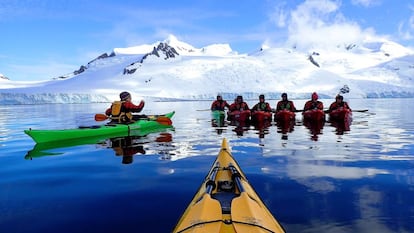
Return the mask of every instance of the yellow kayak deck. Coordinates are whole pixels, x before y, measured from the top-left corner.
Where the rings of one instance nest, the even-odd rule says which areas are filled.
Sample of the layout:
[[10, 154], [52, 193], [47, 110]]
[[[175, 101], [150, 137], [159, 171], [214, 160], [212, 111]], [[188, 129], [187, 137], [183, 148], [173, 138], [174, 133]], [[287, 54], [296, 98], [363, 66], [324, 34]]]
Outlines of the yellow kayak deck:
[[252, 187], [251, 187], [242, 171], [232, 155], [226, 139], [223, 139], [221, 149], [210, 171], [196, 194], [187, 208], [173, 231], [174, 233], [205, 232], [213, 233], [216, 232], [247, 232], [251, 233], [260, 232], [285, 232], [283, 228], [273, 216]]

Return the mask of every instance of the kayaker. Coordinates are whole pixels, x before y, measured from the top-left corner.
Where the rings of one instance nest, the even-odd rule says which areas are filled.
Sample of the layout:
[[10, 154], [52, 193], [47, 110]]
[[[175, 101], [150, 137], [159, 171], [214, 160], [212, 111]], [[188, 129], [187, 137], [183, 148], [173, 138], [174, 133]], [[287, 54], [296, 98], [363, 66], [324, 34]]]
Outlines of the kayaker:
[[313, 92], [311, 96], [311, 100], [310, 100], [305, 103], [303, 111], [319, 109], [319, 110], [323, 110], [323, 106], [324, 107], [322, 102], [318, 100], [318, 94], [315, 92]]
[[238, 96], [237, 96], [234, 103], [230, 105], [230, 109], [229, 107], [230, 112], [237, 111], [239, 111], [250, 110], [247, 103], [245, 102], [244, 101], [242, 96], [240, 95]]
[[344, 109], [348, 109], [352, 111], [347, 102], [343, 101], [343, 96], [342, 96], [338, 94], [335, 99], [335, 102], [332, 103], [329, 108], [327, 112], [328, 112], [328, 113], [333, 111], [334, 110], [342, 108]]
[[253, 108], [251, 110], [252, 112], [257, 111], [272, 112], [272, 110], [269, 103], [267, 102], [265, 102], [265, 97], [262, 93], [260, 96], [259, 94], [259, 102], [253, 106]]
[[282, 93], [281, 98], [283, 99], [277, 102], [276, 112], [278, 112], [282, 110], [288, 110], [295, 113], [296, 109], [294, 105], [293, 101], [288, 100], [288, 98], [287, 93]]
[[225, 99], [224, 101], [221, 94], [218, 94], [215, 101], [214, 100], [211, 106], [211, 110], [214, 111], [216, 110], [220, 111], [224, 111], [227, 106], [227, 109], [231, 108], [230, 107], [230, 103], [229, 105]]
[[[107, 109], [105, 113], [107, 116], [111, 116], [112, 122], [125, 123], [127, 123], [136, 120], [134, 116], [131, 114], [141, 112], [145, 104], [145, 103], [142, 99], [139, 104], [140, 105], [137, 105], [133, 104], [132, 101], [131, 94], [125, 91], [120, 93], [120, 101], [114, 101], [111, 106], [111, 107]], [[141, 116], [137, 116], [138, 118]]]

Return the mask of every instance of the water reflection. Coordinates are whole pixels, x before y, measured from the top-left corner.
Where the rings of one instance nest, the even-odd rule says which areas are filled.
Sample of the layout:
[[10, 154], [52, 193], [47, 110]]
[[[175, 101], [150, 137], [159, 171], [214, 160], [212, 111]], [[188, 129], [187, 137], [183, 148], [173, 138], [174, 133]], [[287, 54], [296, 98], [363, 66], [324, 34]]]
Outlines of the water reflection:
[[[146, 154], [146, 150], [144, 149], [144, 145], [148, 144], [148, 142], [143, 140], [144, 136], [129, 136], [125, 137], [122, 137], [107, 139], [103, 145], [114, 150], [116, 156], [122, 156], [122, 164], [131, 164], [133, 161], [133, 156], [142, 154], [142, 155]], [[173, 153], [171, 153], [174, 149], [171, 143], [173, 139], [172, 134], [167, 132], [159, 134], [154, 140], [157, 144], [156, 149], [161, 156], [161, 159], [165, 160], [165, 159], [169, 160]]]
[[335, 131], [337, 135], [342, 135], [346, 132], [350, 131], [351, 129], [350, 130], [351, 123], [352, 121], [333, 120], [331, 120], [329, 121], [329, 122], [331, 126], [335, 128]]
[[303, 123], [303, 125], [308, 129], [311, 136], [310, 139], [313, 141], [318, 141], [319, 137], [319, 135], [323, 134], [323, 132], [322, 130], [325, 124], [325, 120], [315, 121], [305, 120], [304, 118]]
[[[96, 197], [102, 197], [103, 201], [117, 197], [102, 193], [100, 188], [121, 184], [125, 189], [115, 195], [129, 193], [134, 196], [139, 195], [149, 200], [148, 214], [153, 210], [153, 204], [171, 197], [173, 204], [162, 217], [168, 222], [166, 227], [156, 232], [168, 232], [178, 217], [177, 210], [186, 206], [194, 188], [178, 189], [174, 187], [197, 187], [205, 174], [204, 170], [217, 154], [220, 138], [225, 137], [231, 142], [233, 154], [270, 207], [289, 232], [413, 232], [412, 219], [414, 211], [413, 191], [414, 179], [413, 167], [414, 155], [414, 125], [412, 119], [413, 100], [363, 100], [353, 100], [354, 109], [370, 107], [369, 113], [354, 113], [350, 131], [325, 122], [316, 139], [312, 141], [313, 131], [297, 120], [291, 127], [282, 127], [276, 123], [266, 128], [251, 126], [229, 125], [227, 121], [214, 125], [208, 112], [194, 111], [203, 107], [204, 102], [164, 103], [152, 103], [154, 113], [172, 107], [178, 110], [174, 120], [175, 131], [158, 132], [134, 141], [131, 145], [137, 146], [132, 165], [122, 166], [122, 158], [110, 147], [101, 146], [95, 151], [93, 146], [43, 150], [43, 152], [76, 155], [68, 156], [59, 163], [42, 162], [36, 163], [24, 161], [21, 157], [32, 147], [32, 142], [21, 130], [35, 125], [41, 128], [49, 124], [57, 128], [75, 125], [79, 122], [69, 122], [73, 118], [78, 118], [79, 114], [67, 117], [67, 106], [47, 106], [51, 110], [45, 111], [46, 106], [23, 106], [24, 111], [16, 110], [22, 114], [29, 112], [43, 117], [31, 119], [25, 118], [17, 124], [12, 118], [0, 119], [0, 137], [8, 138], [0, 141], [0, 157], [5, 165], [2, 170], [5, 195], [14, 197], [5, 199], [5, 210], [26, 213], [26, 209], [21, 208], [21, 202], [39, 216], [46, 214], [52, 218], [47, 221], [55, 222], [58, 230], [62, 222], [48, 212], [38, 211], [25, 193], [32, 191], [56, 203], [63, 203], [61, 192], [51, 197], [50, 192], [56, 190], [56, 184], [68, 184], [63, 190], [70, 196], [82, 196], [84, 190], [90, 191], [91, 179], [96, 178], [78, 167], [121, 166], [126, 169], [100, 170], [99, 182], [95, 182]], [[132, 216], [137, 209], [128, 204], [118, 207]], [[42, 182], [36, 182], [36, 175], [45, 173], [45, 168], [49, 168], [47, 176], [41, 176]], [[117, 223], [110, 218], [103, 219], [114, 226], [111, 230], [116, 231]], [[84, 116], [87, 107], [81, 106], [79, 112]], [[111, 157], [94, 156], [94, 152], [100, 155], [107, 152]], [[151, 220], [153, 216], [142, 219], [143, 225]], [[78, 219], [69, 214], [66, 218], [72, 221]], [[74, 208], [81, 209], [82, 205], [74, 202]], [[88, 160], [79, 160], [80, 156], [90, 156]], [[15, 223], [20, 219], [9, 215]], [[140, 145], [145, 152], [145, 159], [141, 153]], [[141, 231], [151, 232], [151, 226]], [[127, 177], [122, 174], [125, 170], [129, 172]], [[135, 203], [143, 203], [139, 197]], [[72, 188], [79, 183], [81, 188]], [[37, 185], [28, 186], [29, 182]], [[44, 209], [44, 202], [39, 209]], [[61, 112], [54, 108], [62, 108]]]
[[122, 164], [131, 164], [133, 161], [133, 156], [138, 153], [142, 154], [146, 153], [144, 149], [143, 144], [140, 139], [142, 138], [138, 136], [127, 136], [125, 137], [121, 137], [108, 139], [105, 143], [105, 144], [108, 148], [112, 148], [114, 151], [116, 156], [122, 156]]
[[265, 118], [261, 120], [253, 120], [251, 124], [252, 124], [253, 128], [257, 133], [261, 139], [265, 137], [265, 135], [269, 134], [269, 126], [270, 128], [272, 124], [272, 117], [268, 118]]
[[243, 136], [247, 130], [248, 131], [250, 128], [250, 122], [246, 121], [242, 121], [232, 120], [234, 121], [230, 121], [229, 125], [234, 127], [233, 132], [235, 132], [237, 136]]
[[295, 122], [295, 118], [291, 118], [293, 119], [284, 120], [278, 119], [280, 120], [276, 120], [277, 132], [281, 134], [281, 139], [284, 140], [288, 140], [288, 134], [293, 132], [296, 123]]

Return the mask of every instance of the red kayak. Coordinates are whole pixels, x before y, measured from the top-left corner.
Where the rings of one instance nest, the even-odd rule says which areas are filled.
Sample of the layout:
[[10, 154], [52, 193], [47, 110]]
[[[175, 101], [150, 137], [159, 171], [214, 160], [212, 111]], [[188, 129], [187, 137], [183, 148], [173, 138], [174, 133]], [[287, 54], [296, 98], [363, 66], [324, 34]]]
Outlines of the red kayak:
[[317, 122], [321, 121], [325, 121], [325, 114], [323, 110], [318, 109], [315, 109], [311, 110], [307, 110], [302, 113], [303, 115], [303, 120], [306, 121]]
[[254, 122], [258, 122], [271, 121], [272, 119], [272, 114], [271, 112], [259, 111], [254, 111], [251, 115], [253, 123]]
[[334, 110], [329, 113], [329, 122], [330, 120], [332, 127], [333, 125], [336, 129], [336, 134], [341, 135], [346, 131], [350, 131], [350, 127], [352, 120], [352, 111], [349, 109], [348, 109], [341, 108]]
[[340, 121], [344, 122], [349, 123], [352, 121], [352, 112], [350, 109], [344, 108], [337, 108], [339, 109], [332, 110], [329, 114], [329, 120], [332, 121]]
[[279, 132], [284, 134], [288, 132], [292, 132], [295, 124], [295, 113], [286, 109], [285, 109], [275, 113], [275, 119], [274, 119], [277, 124], [278, 128], [281, 131]]
[[279, 111], [275, 113], [275, 119], [276, 123], [278, 121], [284, 122], [293, 121], [295, 120], [295, 113], [291, 111], [285, 109], [280, 111]]
[[229, 121], [233, 121], [246, 122], [250, 120], [250, 116], [251, 114], [250, 110], [244, 110], [240, 111], [236, 110], [237, 111], [228, 112], [228, 119]]
[[255, 129], [259, 131], [259, 135], [262, 139], [266, 133], [264, 132], [267, 127], [271, 126], [272, 118], [272, 114], [271, 112], [259, 111], [254, 111], [252, 114], [251, 119], [252, 117], [252, 122], [250, 122], [254, 125]]

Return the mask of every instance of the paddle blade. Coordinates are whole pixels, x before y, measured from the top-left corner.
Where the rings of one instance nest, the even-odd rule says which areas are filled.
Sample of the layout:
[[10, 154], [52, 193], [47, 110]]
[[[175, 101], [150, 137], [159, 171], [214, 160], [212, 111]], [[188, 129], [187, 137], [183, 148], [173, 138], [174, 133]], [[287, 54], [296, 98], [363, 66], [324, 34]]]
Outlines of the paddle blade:
[[163, 116], [158, 116], [155, 120], [159, 123], [163, 125], [172, 125], [172, 122], [170, 118]]
[[96, 114], [95, 117], [95, 121], [103, 121], [109, 119], [107, 118], [109, 117], [104, 114]]

